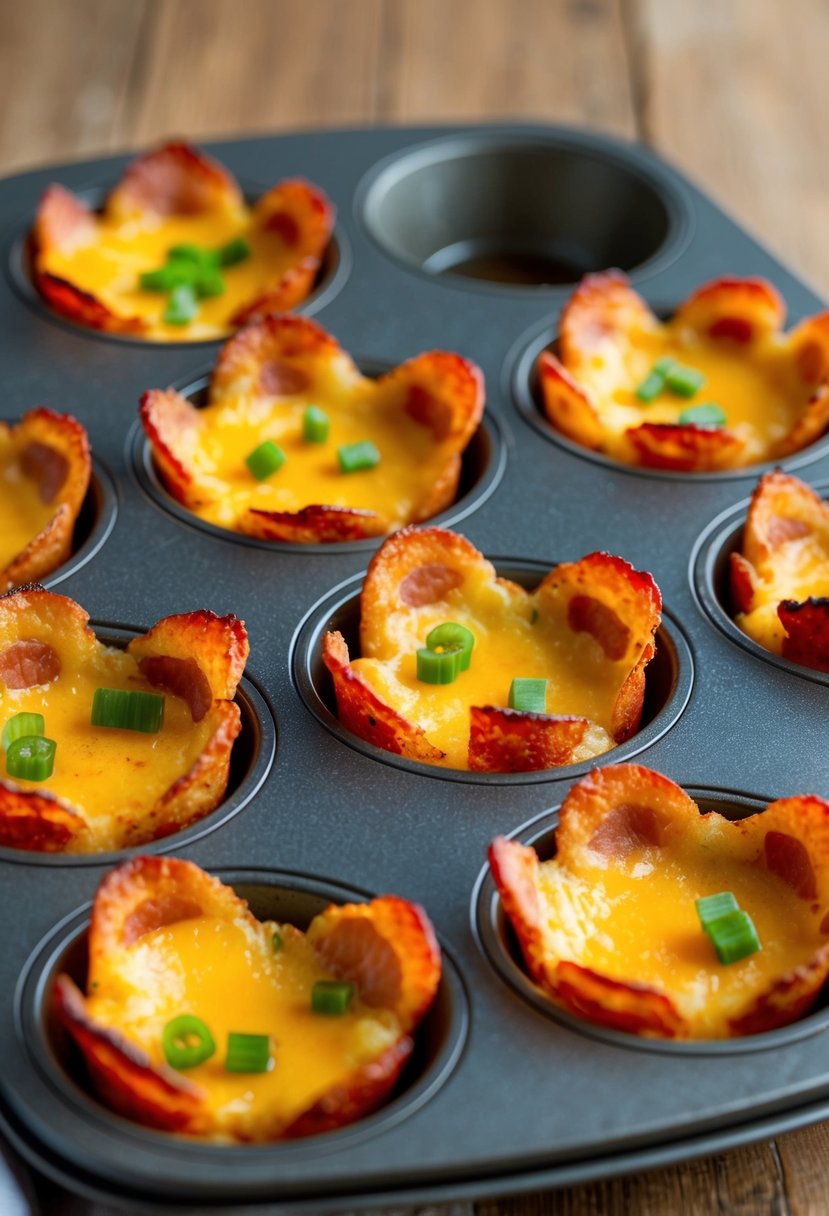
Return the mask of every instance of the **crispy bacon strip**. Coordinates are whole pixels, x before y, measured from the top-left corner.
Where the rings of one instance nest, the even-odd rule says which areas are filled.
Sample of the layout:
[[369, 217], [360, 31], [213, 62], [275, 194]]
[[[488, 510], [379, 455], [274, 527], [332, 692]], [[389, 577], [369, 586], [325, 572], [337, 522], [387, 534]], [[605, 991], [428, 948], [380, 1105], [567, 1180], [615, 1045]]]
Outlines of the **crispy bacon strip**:
[[[688, 848], [691, 841], [710, 850], [730, 848], [746, 862], [761, 865], [790, 886], [793, 900], [802, 900], [819, 909], [829, 904], [829, 804], [813, 794], [779, 800], [760, 813], [733, 823], [714, 813], [701, 814], [695, 802], [668, 778], [638, 765], [617, 765], [595, 770], [571, 789], [562, 807], [556, 838], [556, 861], [540, 863], [534, 849], [499, 836], [489, 848], [490, 866], [507, 918], [515, 930], [530, 976], [542, 989], [576, 1015], [626, 1032], [674, 1038], [694, 1037], [694, 1026], [666, 993], [638, 982], [634, 974], [625, 980], [602, 974], [580, 962], [575, 937], [572, 958], [555, 950], [547, 930], [553, 908], [545, 900], [541, 865], [556, 867], [564, 883], [570, 874], [576, 882], [584, 866], [602, 857], [608, 866], [624, 866], [626, 857], [648, 847], [653, 865], [659, 865], [660, 852]], [[767, 989], [734, 1016], [723, 1013], [723, 1035], [730, 1036], [759, 1033], [789, 1023], [808, 1011], [829, 973], [829, 942], [818, 942], [812, 960], [772, 979]], [[567, 927], [557, 924], [559, 934]]]
[[[333, 392], [342, 400], [366, 394], [367, 380], [331, 335], [306, 317], [269, 317], [237, 334], [221, 348], [211, 381], [208, 407], [245, 397], [265, 400], [305, 393], [325, 398]], [[432, 433], [435, 445], [433, 477], [425, 480], [423, 496], [412, 508], [412, 522], [419, 522], [445, 509], [456, 497], [461, 469], [461, 455], [480, 423], [484, 406], [483, 375], [474, 364], [453, 353], [434, 351], [413, 358], [377, 380], [373, 406], [394, 419], [405, 414]], [[173, 496], [188, 508], [216, 501], [223, 494], [223, 485], [197, 469], [196, 449], [203, 420], [199, 411], [174, 390], [151, 390], [142, 397], [140, 416], [162, 478]], [[262, 539], [300, 543], [334, 543], [383, 535], [389, 531], [389, 522], [374, 511], [324, 504], [310, 504], [297, 511], [245, 510], [233, 525], [236, 531]]]
[[[385, 896], [366, 904], [331, 905], [311, 922], [307, 934], [324, 966], [338, 976], [354, 982], [365, 1005], [389, 1010], [400, 1020], [401, 1036], [375, 1059], [357, 1067], [285, 1127], [262, 1127], [262, 1138], [294, 1138], [318, 1133], [350, 1123], [374, 1110], [389, 1094], [414, 1048], [411, 1034], [436, 997], [441, 974], [440, 952], [429, 920], [419, 906], [393, 896]], [[180, 920], [208, 916], [257, 926], [246, 904], [229, 888], [190, 862], [178, 858], [135, 857], [107, 874], [95, 898], [89, 935], [89, 986], [106, 988], [114, 964], [148, 934]], [[171, 1067], [153, 1065], [144, 1053], [116, 1031], [95, 1022], [87, 1011], [86, 1000], [70, 977], [62, 974], [56, 982], [54, 996], [56, 1014], [83, 1053], [95, 1091], [113, 1110], [147, 1126], [209, 1138], [219, 1131], [203, 1090]]]
[[[203, 152], [183, 142], [171, 142], [141, 155], [128, 166], [119, 182], [106, 199], [103, 211], [105, 218], [118, 222], [150, 216], [234, 215], [245, 207], [242, 193], [232, 174]], [[253, 210], [253, 228], [273, 234], [274, 263], [282, 267], [259, 297], [238, 310], [231, 323], [238, 326], [297, 306], [312, 288], [334, 225], [334, 207], [322, 192], [303, 180], [285, 180], [259, 199]], [[61, 186], [51, 184], [40, 201], [30, 241], [34, 284], [54, 311], [89, 328], [141, 337], [149, 329], [142, 317], [118, 315], [96, 296], [43, 269], [42, 255], [51, 248], [67, 252], [96, 242], [99, 222], [91, 209]], [[284, 269], [287, 254], [291, 264]]]
[[[219, 617], [205, 610], [163, 618], [149, 632], [130, 642], [126, 648], [150, 683], [187, 700], [194, 721], [208, 721], [207, 741], [195, 763], [149, 809], [133, 819], [115, 804], [111, 812], [124, 848], [171, 834], [202, 818], [220, 803], [227, 785], [232, 747], [241, 729], [241, 711], [233, 699], [250, 649], [243, 623], [233, 616]], [[23, 688], [51, 682], [91, 663], [101, 645], [88, 625], [89, 616], [75, 601], [34, 586], [0, 596], [0, 679], [8, 688]], [[81, 812], [44, 791], [23, 790], [0, 777], [0, 844], [41, 851], [85, 852], [86, 824]]]
[[[808, 546], [814, 568], [815, 582], [825, 583], [829, 560], [829, 506], [809, 487], [794, 476], [776, 470], [763, 475], [753, 493], [741, 542], [741, 550], [730, 555], [731, 598], [734, 608], [741, 613], [749, 613], [763, 601], [766, 586], [779, 586], [789, 566], [788, 554], [793, 544], [798, 547]], [[781, 651], [784, 657], [817, 670], [829, 671], [829, 601], [825, 596], [813, 595], [801, 600], [790, 597], [778, 601], [776, 612], [784, 630]]]
[[15, 427], [0, 421], [0, 431], [19, 447], [22, 474], [37, 483], [42, 502], [55, 505], [55, 513], [46, 525], [0, 573], [0, 591], [40, 579], [54, 570], [68, 558], [71, 552], [75, 524], [88, 489], [91, 473], [91, 456], [87, 434], [82, 425], [70, 415], [61, 415], [50, 409], [42, 407], [28, 412]]
[[[588, 659], [602, 678], [609, 663], [618, 671], [619, 689], [612, 715], [612, 738], [602, 727], [581, 717], [526, 713], [491, 705], [471, 707], [468, 764], [471, 771], [494, 772], [534, 771], [558, 766], [598, 754], [635, 733], [641, 719], [645, 688], [645, 668], [655, 652], [654, 635], [661, 618], [661, 596], [651, 576], [635, 571], [625, 560], [597, 552], [575, 563], [564, 563], [545, 577], [533, 595], [538, 612], [549, 616], [575, 635], [588, 632], [598, 644]], [[362, 590], [360, 634], [362, 657], [382, 661], [397, 650], [401, 631], [420, 637], [419, 611], [456, 593], [474, 595], [475, 589], [491, 584], [508, 593], [518, 615], [528, 615], [530, 593], [497, 575], [491, 563], [464, 537], [440, 528], [406, 528], [391, 536], [372, 558]], [[424, 729], [385, 703], [361, 672], [350, 664], [348, 650], [340, 634], [327, 634], [322, 655], [333, 677], [341, 722], [356, 735], [390, 751], [430, 763], [440, 762], [444, 754], [430, 743]]]
[[[538, 360], [539, 387], [544, 410], [553, 425], [574, 442], [599, 451], [606, 443], [601, 404], [594, 389], [594, 361], [604, 355], [611, 378], [614, 366], [623, 368], [641, 335], [658, 331], [661, 323], [618, 270], [586, 276], [562, 311], [557, 352], [543, 351]], [[670, 325], [679, 332], [692, 331], [709, 340], [747, 348], [761, 338], [778, 333], [785, 321], [785, 306], [777, 290], [763, 279], [724, 277], [702, 285], [678, 308]], [[704, 472], [739, 467], [746, 462], [745, 440], [727, 428], [707, 428], [694, 424], [653, 423], [646, 421], [627, 430], [631, 463], [678, 472]], [[829, 315], [828, 311], [802, 323], [789, 336], [786, 349], [803, 388], [809, 390], [800, 413], [787, 435], [776, 441], [767, 456], [780, 459], [814, 442], [829, 426]]]

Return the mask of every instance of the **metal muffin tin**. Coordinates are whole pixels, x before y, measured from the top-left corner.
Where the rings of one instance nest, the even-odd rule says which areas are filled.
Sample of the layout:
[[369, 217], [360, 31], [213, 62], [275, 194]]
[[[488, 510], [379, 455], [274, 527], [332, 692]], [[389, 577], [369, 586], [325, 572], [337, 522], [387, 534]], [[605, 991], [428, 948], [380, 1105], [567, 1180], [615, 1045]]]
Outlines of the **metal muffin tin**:
[[[413, 1067], [388, 1107], [346, 1130], [291, 1144], [227, 1147], [194, 1144], [137, 1127], [104, 1110], [80, 1085], [76, 1059], [49, 1017], [49, 987], [61, 965], [81, 974], [89, 901], [113, 858], [50, 859], [5, 850], [0, 858], [0, 911], [8, 928], [0, 964], [0, 1124], [27, 1161], [75, 1192], [142, 1211], [317, 1212], [340, 1207], [516, 1192], [646, 1168], [764, 1138], [829, 1115], [829, 1062], [823, 1005], [790, 1032], [684, 1049], [604, 1034], [552, 1012], [522, 973], [484, 866], [486, 844], [499, 832], [548, 843], [555, 809], [586, 765], [512, 777], [479, 777], [395, 760], [345, 736], [332, 715], [331, 689], [319, 660], [319, 638], [330, 620], [354, 630], [354, 597], [376, 541], [330, 546], [262, 545], [184, 520], [161, 487], [134, 419], [142, 391], [174, 384], [198, 391], [220, 343], [166, 345], [108, 338], [52, 317], [27, 284], [21, 238], [49, 181], [98, 193], [115, 180], [128, 157], [42, 170], [0, 182], [5, 277], [0, 281], [1, 365], [9, 417], [41, 403], [76, 415], [89, 429], [97, 472], [72, 561], [47, 581], [80, 602], [115, 641], [169, 613], [204, 607], [245, 619], [253, 651], [240, 698], [246, 718], [234, 782], [225, 804], [195, 829], [152, 845], [229, 877], [261, 913], [305, 920], [322, 901], [390, 891], [423, 903], [445, 948], [447, 968], [438, 1003], [422, 1029]], [[759, 469], [695, 477], [621, 468], [557, 438], [539, 412], [531, 366], [539, 350], [555, 339], [559, 311], [581, 272], [621, 264], [655, 310], [668, 313], [699, 283], [721, 274], [766, 275], [785, 296], [792, 323], [821, 307], [817, 297], [682, 177], [643, 149], [570, 129], [524, 126], [319, 132], [215, 144], [209, 148], [254, 194], [282, 176], [305, 175], [338, 204], [337, 249], [307, 310], [370, 372], [438, 347], [475, 359], [487, 377], [487, 421], [469, 458], [459, 502], [443, 514], [501, 568], [532, 583], [554, 564], [605, 548], [655, 575], [667, 607], [657, 659], [649, 670], [645, 725], [639, 735], [598, 762], [635, 757], [734, 814], [749, 812], [782, 795], [829, 792], [825, 742], [828, 682], [740, 643], [724, 620], [722, 568]], [[824, 439], [782, 464], [814, 483], [829, 477], [829, 443]]]

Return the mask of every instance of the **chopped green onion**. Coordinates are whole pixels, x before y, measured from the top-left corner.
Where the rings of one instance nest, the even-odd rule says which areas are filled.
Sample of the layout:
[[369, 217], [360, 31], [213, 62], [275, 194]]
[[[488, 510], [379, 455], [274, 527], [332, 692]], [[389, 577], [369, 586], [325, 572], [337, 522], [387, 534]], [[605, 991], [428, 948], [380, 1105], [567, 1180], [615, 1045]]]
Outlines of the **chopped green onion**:
[[681, 412], [678, 419], [679, 425], [695, 425], [708, 428], [718, 428], [725, 425], [727, 417], [722, 408], [717, 403], [706, 403], [689, 407]]
[[284, 943], [282, 933], [279, 931], [274, 931], [272, 935], [271, 942], [272, 952], [276, 954], [282, 951]]
[[704, 927], [713, 944], [719, 961], [723, 964], [730, 964], [740, 960], [760, 950], [761, 945], [751, 918], [745, 911], [737, 910], [710, 922]]
[[548, 680], [540, 678], [514, 678], [511, 684], [508, 703], [510, 708], [524, 712], [537, 713], [546, 713], [546, 693]]
[[653, 370], [664, 378], [679, 365], [677, 360], [671, 356], [662, 356], [653, 366]]
[[676, 395], [688, 398], [694, 396], [705, 383], [706, 379], [705, 375], [697, 370], [676, 362], [673, 367], [669, 368], [665, 375], [665, 383], [667, 388]]
[[37, 713], [19, 712], [8, 720], [2, 730], [2, 746], [6, 751], [10, 744], [17, 739], [26, 736], [42, 736], [45, 732], [45, 723], [43, 715]]
[[305, 442], [316, 443], [324, 443], [329, 435], [330, 421], [326, 413], [316, 405], [308, 405], [304, 411], [302, 422], [302, 437]]
[[[211, 251], [194, 243], [181, 243], [169, 248], [167, 254], [168, 264], [172, 261], [190, 262], [196, 266], [202, 266], [210, 255]], [[215, 258], [215, 264], [218, 264], [218, 258]]]
[[343, 981], [321, 980], [314, 984], [311, 993], [311, 1008], [313, 1012], [326, 1015], [340, 1016], [346, 1013], [353, 997], [355, 987], [352, 983]]
[[245, 460], [246, 465], [252, 476], [258, 481], [265, 480], [282, 467], [286, 460], [286, 455], [276, 444], [269, 440], [264, 442], [251, 452]]
[[185, 262], [175, 262], [167, 265], [160, 269], [142, 273], [139, 278], [140, 287], [144, 290], [156, 292], [170, 292], [181, 286], [192, 285], [196, 276], [198, 268], [193, 264]]
[[237, 1073], [263, 1073], [267, 1071], [270, 1063], [271, 1056], [269, 1036], [229, 1032], [228, 1037], [225, 1071]]
[[459, 662], [459, 671], [465, 671], [469, 669], [475, 638], [472, 632], [461, 624], [454, 622], [445, 622], [432, 629], [426, 638], [426, 647], [432, 651], [460, 651]]
[[738, 904], [733, 894], [726, 891], [696, 900], [696, 908], [702, 927], [706, 930], [709, 923], [738, 910]]
[[438, 652], [426, 647], [418, 649], [416, 653], [417, 663], [417, 679], [422, 682], [432, 684], [449, 684], [455, 681], [460, 671], [461, 651], [457, 649]]
[[163, 725], [165, 699], [163, 695], [142, 691], [97, 688], [94, 695], [90, 722], [94, 726], [138, 731], [144, 733], [157, 733]]
[[190, 283], [183, 283], [172, 290], [163, 318], [164, 323], [171, 325], [185, 325], [194, 319], [198, 311], [198, 304], [195, 289]]
[[56, 742], [40, 735], [28, 735], [19, 737], [11, 742], [6, 751], [6, 771], [9, 776], [30, 781], [43, 781], [52, 775], [56, 750]]
[[380, 453], [373, 442], [367, 440], [348, 445], [344, 445], [338, 448], [337, 452], [341, 473], [351, 473], [366, 470], [376, 467], [380, 461]]
[[195, 281], [195, 290], [199, 298], [214, 297], [221, 295], [226, 291], [226, 284], [219, 270], [212, 267], [205, 267], [199, 273]]
[[166, 1061], [171, 1067], [182, 1070], [194, 1067], [210, 1058], [215, 1053], [216, 1047], [215, 1041], [206, 1023], [195, 1015], [185, 1014], [176, 1017], [166, 1024], [162, 1032], [162, 1047]]
[[251, 256], [251, 247], [248, 241], [244, 237], [239, 237], [229, 242], [218, 251], [219, 261], [222, 266], [231, 266], [245, 260]]
[[635, 395], [642, 401], [648, 403], [654, 400], [663, 390], [665, 386], [665, 377], [653, 369], [648, 375], [644, 381], [639, 385], [635, 391]]

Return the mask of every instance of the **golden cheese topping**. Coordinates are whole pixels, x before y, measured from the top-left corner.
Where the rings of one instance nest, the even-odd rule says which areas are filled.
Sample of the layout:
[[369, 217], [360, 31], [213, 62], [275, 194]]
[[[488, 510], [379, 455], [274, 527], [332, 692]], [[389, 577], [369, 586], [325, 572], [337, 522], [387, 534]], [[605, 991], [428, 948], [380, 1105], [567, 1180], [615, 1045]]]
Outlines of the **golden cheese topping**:
[[[173, 923], [143, 936], [134, 945], [108, 957], [105, 972], [87, 1000], [88, 1014], [97, 1022], [117, 1030], [144, 1051], [156, 1067], [165, 1064], [161, 1034], [167, 1022], [184, 1013], [198, 1016], [208, 1025], [218, 1048], [211, 1059], [181, 1074], [204, 1092], [216, 1126], [243, 1139], [268, 1128], [266, 1138], [273, 1138], [328, 1091], [361, 1065], [379, 1056], [400, 1038], [400, 1028], [392, 1012], [367, 1008], [355, 994], [347, 1012], [340, 1016], [319, 1015], [311, 1011], [310, 990], [318, 980], [334, 978], [319, 963], [305, 936], [292, 927], [203, 916]], [[263, 1074], [235, 1074], [224, 1071], [228, 1033], [270, 1035], [272, 1065]], [[271, 940], [278, 929], [283, 947], [275, 953]]]
[[41, 712], [45, 721], [45, 735], [57, 742], [53, 774], [45, 783], [6, 778], [22, 789], [55, 794], [81, 813], [89, 828], [83, 839], [84, 851], [101, 851], [120, 846], [125, 825], [142, 819], [174, 782], [189, 771], [205, 747], [212, 729], [210, 715], [194, 724], [186, 701], [165, 692], [164, 724], [157, 734], [91, 726], [90, 719], [94, 693], [98, 687], [155, 692], [141, 674], [133, 657], [115, 648], [97, 647], [92, 659], [79, 670], [66, 666], [51, 683], [15, 690], [0, 685], [0, 719], [4, 723], [17, 712]]
[[[163, 341], [204, 340], [225, 336], [232, 329], [231, 318], [242, 307], [254, 301], [290, 267], [293, 255], [278, 235], [252, 226], [250, 210], [244, 207], [226, 213], [188, 216], [161, 216], [150, 214], [118, 220], [101, 216], [97, 221], [95, 242], [66, 252], [49, 246], [39, 254], [39, 269], [69, 281], [76, 287], [95, 295], [117, 316], [142, 318], [148, 325], [147, 336]], [[251, 248], [250, 258], [221, 270], [226, 289], [222, 295], [200, 299], [197, 316], [187, 325], [164, 324], [163, 315], [168, 303], [168, 294], [140, 290], [139, 277], [144, 272], [157, 270], [165, 264], [169, 249], [179, 244], [194, 244], [214, 250], [239, 237], [245, 237]]]
[[46, 527], [55, 514], [55, 505], [43, 502], [36, 481], [26, 475], [21, 466], [21, 440], [11, 434], [0, 430], [0, 538], [0, 571], [4, 568], [27, 547], [32, 540]]
[[[446, 753], [441, 765], [466, 770], [471, 706], [507, 706], [513, 678], [547, 678], [546, 713], [583, 716], [601, 729], [588, 731], [574, 759], [574, 763], [610, 749], [615, 744], [609, 733], [616, 697], [631, 664], [610, 662], [590, 633], [574, 634], [563, 617], [546, 609], [539, 616], [534, 596], [515, 598], [508, 588], [488, 581], [486, 573], [477, 578], [467, 577], [463, 593], [452, 589], [441, 604], [417, 609], [418, 634], [401, 615], [398, 633], [373, 650], [371, 656], [355, 659], [351, 665], [400, 715], [422, 727], [431, 743]], [[446, 621], [461, 623], [473, 633], [475, 640], [470, 667], [449, 685], [433, 685], [417, 680], [416, 652], [432, 628]]]
[[[400, 411], [390, 412], [375, 381], [365, 381], [359, 388], [339, 386], [332, 377], [323, 394], [298, 396], [282, 401], [240, 395], [200, 410], [200, 424], [191, 457], [198, 482], [217, 495], [215, 501], [191, 508], [199, 517], [219, 526], [231, 528], [246, 509], [295, 512], [314, 504], [376, 511], [390, 530], [407, 522], [428, 493], [437, 474], [435, 457], [444, 460], [430, 430]], [[372, 441], [380, 452], [380, 462], [375, 468], [344, 474], [340, 469], [336, 449], [366, 440]], [[257, 483], [244, 461], [261, 443], [270, 440], [284, 451], [287, 461], [267, 479]], [[303, 441], [303, 412], [310, 403], [319, 406], [330, 418], [329, 434], [324, 444]]]
[[[712, 340], [673, 323], [657, 324], [638, 330], [629, 343], [604, 342], [579, 370], [577, 377], [589, 387], [606, 433], [603, 448], [611, 455], [629, 463], [633, 457], [625, 431], [645, 423], [677, 424], [681, 413], [691, 406], [717, 403], [726, 414], [726, 428], [745, 442], [744, 463], [766, 459], [771, 449], [791, 431], [806, 404], [807, 391], [798, 379], [784, 338], [777, 334], [759, 336], [747, 345]], [[704, 374], [705, 384], [690, 398], [682, 398], [665, 389], [652, 403], [644, 404], [635, 395], [658, 359], [668, 356]]]
[[772, 559], [763, 564], [762, 577], [755, 584], [753, 606], [750, 612], [737, 614], [734, 621], [744, 632], [765, 648], [781, 655], [785, 632], [777, 613], [778, 603], [787, 599], [802, 601], [812, 597], [829, 597], [829, 536], [810, 532], [806, 535], [785, 541], [776, 548]]
[[[819, 930], [821, 915], [805, 900], [793, 899], [791, 886], [753, 861], [729, 858], [688, 839], [657, 851], [644, 848], [604, 867], [581, 861], [578, 875], [553, 862], [540, 867], [546, 938], [552, 953], [617, 980], [649, 986], [668, 996], [681, 1014], [694, 1022], [694, 1037], [727, 1037], [729, 1018], [737, 1017], [780, 976], [813, 958], [816, 948], [825, 941]], [[737, 963], [719, 964], [714, 948], [700, 923], [694, 901], [724, 891], [732, 891], [740, 908], [752, 917], [762, 949]]]

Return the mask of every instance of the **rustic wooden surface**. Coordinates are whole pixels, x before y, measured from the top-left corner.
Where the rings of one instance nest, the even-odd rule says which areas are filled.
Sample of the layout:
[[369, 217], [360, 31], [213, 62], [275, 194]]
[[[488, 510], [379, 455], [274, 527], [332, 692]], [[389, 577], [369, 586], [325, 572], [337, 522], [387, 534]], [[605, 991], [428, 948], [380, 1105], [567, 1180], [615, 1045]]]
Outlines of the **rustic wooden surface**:
[[[460, 0], [24, 0], [0, 0], [0, 175], [52, 161], [138, 147], [174, 133], [197, 138], [326, 126], [525, 118], [582, 124], [645, 141], [672, 160], [825, 296], [829, 296], [829, 72], [829, 3], [825, 0]], [[662, 1213], [806, 1216], [829, 1212], [829, 1124], [825, 1124], [769, 1143], [633, 1178], [508, 1200], [423, 1209], [432, 1216], [657, 1216]], [[57, 1210], [54, 1192], [43, 1188], [42, 1211]]]

